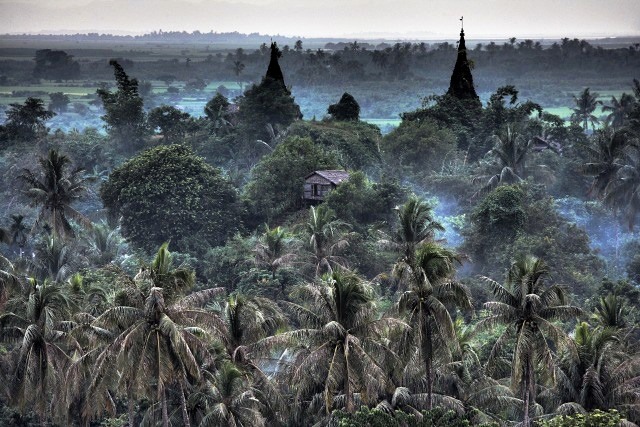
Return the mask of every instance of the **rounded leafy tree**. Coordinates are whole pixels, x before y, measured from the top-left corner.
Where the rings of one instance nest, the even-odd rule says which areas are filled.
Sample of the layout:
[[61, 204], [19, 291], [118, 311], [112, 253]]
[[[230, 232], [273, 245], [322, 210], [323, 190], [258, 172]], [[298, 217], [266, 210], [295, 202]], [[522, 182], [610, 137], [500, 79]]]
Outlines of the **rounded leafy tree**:
[[131, 159], [113, 171], [108, 180], [101, 189], [101, 197], [110, 214], [120, 217], [123, 235], [136, 245], [150, 251], [167, 241], [178, 251], [193, 251], [196, 247], [221, 244], [241, 226], [240, 220], [242, 209], [235, 189], [219, 170], [210, 166], [187, 147], [180, 145], [168, 145], [148, 150]]
[[332, 115], [335, 120], [346, 121], [355, 121], [359, 120], [360, 109], [359, 105], [353, 96], [346, 92], [345, 92], [338, 103], [330, 105], [328, 109], [328, 113]]

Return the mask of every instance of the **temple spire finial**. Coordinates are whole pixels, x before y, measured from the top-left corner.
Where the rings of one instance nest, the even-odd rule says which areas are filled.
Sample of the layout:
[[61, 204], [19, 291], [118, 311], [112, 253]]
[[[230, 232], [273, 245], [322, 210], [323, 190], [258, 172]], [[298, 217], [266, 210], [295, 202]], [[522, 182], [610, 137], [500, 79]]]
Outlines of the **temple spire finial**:
[[460, 19], [461, 23], [461, 31], [460, 35], [463, 36], [464, 36], [464, 28], [463, 17], [462, 15]]

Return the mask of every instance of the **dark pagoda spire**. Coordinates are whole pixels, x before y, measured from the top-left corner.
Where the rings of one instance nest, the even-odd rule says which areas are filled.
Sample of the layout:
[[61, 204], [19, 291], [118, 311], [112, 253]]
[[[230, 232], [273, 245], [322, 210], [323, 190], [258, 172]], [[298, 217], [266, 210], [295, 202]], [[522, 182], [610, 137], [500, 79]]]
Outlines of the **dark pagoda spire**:
[[281, 82], [283, 86], [285, 86], [283, 74], [278, 62], [278, 58], [280, 58], [282, 54], [277, 46], [276, 42], [271, 42], [271, 49], [270, 62], [266, 73], [265, 78], [269, 78]]
[[473, 79], [468, 59], [466, 53], [466, 48], [464, 36], [464, 29], [461, 28], [457, 59], [451, 78], [449, 88], [447, 94], [462, 100], [480, 100], [474, 88]]

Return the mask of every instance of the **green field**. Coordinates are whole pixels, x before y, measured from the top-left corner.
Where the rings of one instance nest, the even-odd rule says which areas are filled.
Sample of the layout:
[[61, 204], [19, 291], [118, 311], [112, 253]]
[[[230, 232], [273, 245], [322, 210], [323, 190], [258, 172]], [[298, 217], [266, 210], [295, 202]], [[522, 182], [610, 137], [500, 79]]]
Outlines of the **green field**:
[[362, 121], [381, 127], [390, 126], [396, 127], [397, 126], [401, 123], [401, 119], [375, 118], [362, 118]]

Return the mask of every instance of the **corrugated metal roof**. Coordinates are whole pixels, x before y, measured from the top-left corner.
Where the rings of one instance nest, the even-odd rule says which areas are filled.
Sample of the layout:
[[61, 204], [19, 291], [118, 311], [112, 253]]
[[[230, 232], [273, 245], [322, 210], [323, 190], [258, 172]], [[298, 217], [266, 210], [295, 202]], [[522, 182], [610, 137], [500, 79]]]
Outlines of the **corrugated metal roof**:
[[332, 183], [336, 185], [340, 184], [343, 181], [349, 179], [349, 173], [344, 170], [318, 170], [306, 176], [305, 179], [306, 179], [316, 174], [326, 179]]

